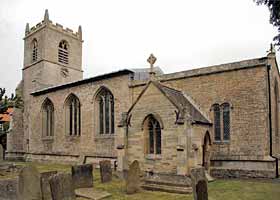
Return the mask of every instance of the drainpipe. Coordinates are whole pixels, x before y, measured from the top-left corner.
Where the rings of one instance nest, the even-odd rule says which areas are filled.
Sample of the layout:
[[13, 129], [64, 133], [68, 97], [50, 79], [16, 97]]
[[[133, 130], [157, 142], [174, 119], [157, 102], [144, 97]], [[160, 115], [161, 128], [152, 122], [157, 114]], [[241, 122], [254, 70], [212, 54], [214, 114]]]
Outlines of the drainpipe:
[[270, 77], [270, 73], [271, 65], [267, 65], [267, 70], [268, 86], [268, 90], [269, 106], [269, 142], [270, 146], [269, 153], [270, 156], [275, 159], [276, 167], [276, 178], [279, 178], [278, 161], [278, 158], [274, 156], [273, 155], [273, 151], [272, 144], [273, 146], [272, 139], [272, 127], [271, 110], [271, 92]]

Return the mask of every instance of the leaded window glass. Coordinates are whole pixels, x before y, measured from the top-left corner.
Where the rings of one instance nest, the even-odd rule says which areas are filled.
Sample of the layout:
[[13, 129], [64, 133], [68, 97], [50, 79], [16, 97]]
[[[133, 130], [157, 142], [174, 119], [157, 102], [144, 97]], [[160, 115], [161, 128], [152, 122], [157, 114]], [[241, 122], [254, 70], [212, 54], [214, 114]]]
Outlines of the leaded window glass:
[[220, 117], [220, 108], [218, 104], [214, 104], [216, 105], [213, 105], [214, 113], [214, 129], [215, 139], [216, 141], [220, 141], [221, 139], [221, 132]]
[[161, 128], [159, 123], [153, 116], [149, 116], [147, 120], [148, 120], [148, 134], [149, 138], [148, 143], [149, 141], [148, 148], [148, 154], [161, 154]]
[[225, 140], [229, 140], [230, 138], [230, 105], [228, 103], [224, 103], [223, 106], [223, 139]]
[[98, 94], [97, 97], [98, 102], [99, 116], [98, 121], [99, 119], [99, 133], [102, 134], [114, 134], [115, 130], [114, 125], [114, 98], [112, 94], [108, 89], [104, 88], [102, 88]]
[[81, 130], [80, 126], [81, 122], [81, 117], [80, 102], [78, 98], [75, 95], [71, 94], [68, 98], [66, 104], [67, 108], [66, 109], [66, 113], [67, 133], [70, 135], [76, 136], [80, 135]]
[[43, 136], [49, 137], [47, 136], [53, 136], [54, 134], [54, 107], [52, 102], [48, 99], [46, 99], [43, 105], [42, 113], [43, 123], [42, 121], [43, 127]]

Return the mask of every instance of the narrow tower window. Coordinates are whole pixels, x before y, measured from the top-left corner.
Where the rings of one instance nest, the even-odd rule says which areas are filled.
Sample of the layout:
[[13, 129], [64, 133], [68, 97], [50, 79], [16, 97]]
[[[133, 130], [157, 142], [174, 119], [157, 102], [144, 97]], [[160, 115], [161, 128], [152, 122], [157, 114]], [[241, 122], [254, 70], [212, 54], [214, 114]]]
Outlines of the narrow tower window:
[[35, 38], [32, 42], [32, 62], [33, 62], [37, 61], [38, 57], [38, 43], [36, 39]]
[[59, 43], [58, 52], [58, 60], [59, 62], [64, 64], [68, 64], [68, 58], [69, 54], [68, 49], [69, 51], [69, 46], [67, 42], [64, 40]]

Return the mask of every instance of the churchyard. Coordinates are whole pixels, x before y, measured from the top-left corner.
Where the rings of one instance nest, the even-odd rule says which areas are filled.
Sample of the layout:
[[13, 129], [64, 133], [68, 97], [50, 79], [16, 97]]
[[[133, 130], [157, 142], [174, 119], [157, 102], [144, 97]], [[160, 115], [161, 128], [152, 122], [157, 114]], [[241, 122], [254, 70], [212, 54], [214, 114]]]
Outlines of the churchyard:
[[[79, 178], [84, 173], [89, 173], [92, 169], [92, 165], [84, 165], [83, 168], [71, 167], [71, 165], [53, 164], [32, 163], [16, 162], [9, 166], [12, 166], [10, 170], [0, 170], [0, 181], [7, 179], [13, 179], [18, 176], [20, 169], [31, 164], [42, 174], [49, 176], [51, 172], [65, 173], [70, 174], [74, 172], [73, 179], [74, 179], [75, 187], [83, 186], [88, 187], [94, 186], [90, 189], [107, 195], [106, 200], [123, 200], [121, 199], [132, 200], [148, 199], [157, 200], [167, 200], [171, 199], [180, 200], [193, 200], [193, 194], [176, 194], [154, 191], [147, 191], [142, 189], [134, 191], [132, 187], [132, 194], [128, 194], [126, 182], [116, 177], [114, 170], [112, 173], [112, 177], [106, 176], [106, 172], [98, 169], [94, 169], [92, 174], [94, 182], [90, 183], [91, 177], [83, 182]], [[230, 179], [226, 180], [218, 180], [208, 183], [208, 188], [209, 200], [222, 200], [226, 199], [228, 200], [232, 199], [237, 200], [279, 200], [280, 196], [280, 180], [245, 180]], [[77, 200], [85, 200], [87, 198], [77, 197]], [[64, 177], [64, 184], [67, 183], [67, 178]], [[101, 165], [107, 166], [106, 162]], [[26, 176], [31, 176], [27, 172]], [[101, 178], [101, 173], [103, 174]]]

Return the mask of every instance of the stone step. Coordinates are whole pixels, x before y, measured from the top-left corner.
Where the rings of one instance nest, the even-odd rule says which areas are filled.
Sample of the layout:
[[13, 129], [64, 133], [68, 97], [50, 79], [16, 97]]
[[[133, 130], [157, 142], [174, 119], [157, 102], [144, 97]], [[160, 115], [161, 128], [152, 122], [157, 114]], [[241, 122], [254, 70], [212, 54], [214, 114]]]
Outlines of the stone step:
[[191, 194], [192, 192], [192, 188], [190, 187], [179, 187], [167, 185], [161, 185], [149, 183], [150, 184], [146, 183], [141, 186], [141, 187], [146, 190], [157, 191], [167, 192], [169, 193], [186, 194]]
[[145, 179], [142, 181], [146, 184], [150, 184], [163, 185], [169, 186], [182, 187], [189, 187], [191, 186], [186, 184], [173, 182], [161, 180]]

